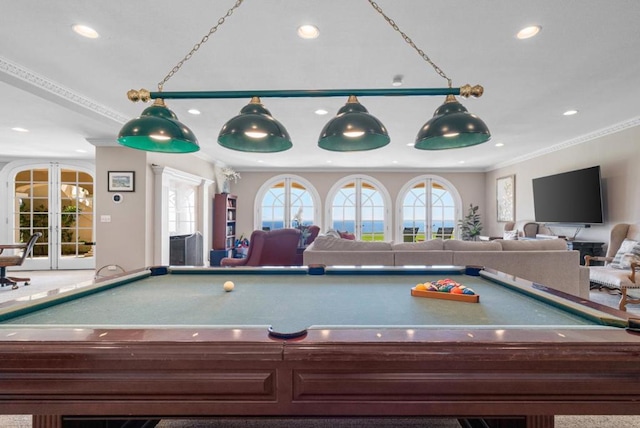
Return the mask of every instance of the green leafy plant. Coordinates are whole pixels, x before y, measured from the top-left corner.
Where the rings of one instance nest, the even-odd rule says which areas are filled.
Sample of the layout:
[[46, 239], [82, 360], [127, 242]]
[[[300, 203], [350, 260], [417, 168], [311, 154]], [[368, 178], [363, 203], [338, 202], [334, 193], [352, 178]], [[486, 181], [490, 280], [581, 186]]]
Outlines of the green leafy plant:
[[[74, 232], [73, 227], [76, 223], [77, 215], [82, 211], [74, 205], [67, 205], [62, 208], [61, 219], [61, 227], [62, 225], [61, 233], [62, 243], [74, 243]], [[65, 249], [63, 249], [63, 253], [65, 253]]]
[[483, 226], [480, 220], [480, 216], [478, 213], [479, 206], [471, 204], [470, 205], [468, 212], [464, 219], [457, 222], [461, 232], [461, 238], [464, 240], [477, 240], [477, 238], [481, 233]]

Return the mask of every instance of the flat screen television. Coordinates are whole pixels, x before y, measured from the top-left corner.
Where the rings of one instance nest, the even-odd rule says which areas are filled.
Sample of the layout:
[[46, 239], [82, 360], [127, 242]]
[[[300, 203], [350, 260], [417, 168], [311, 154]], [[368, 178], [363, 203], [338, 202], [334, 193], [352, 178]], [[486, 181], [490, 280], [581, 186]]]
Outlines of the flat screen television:
[[592, 167], [533, 179], [533, 193], [535, 217], [536, 222], [546, 223], [593, 224], [603, 223], [602, 191], [601, 187], [600, 166]]

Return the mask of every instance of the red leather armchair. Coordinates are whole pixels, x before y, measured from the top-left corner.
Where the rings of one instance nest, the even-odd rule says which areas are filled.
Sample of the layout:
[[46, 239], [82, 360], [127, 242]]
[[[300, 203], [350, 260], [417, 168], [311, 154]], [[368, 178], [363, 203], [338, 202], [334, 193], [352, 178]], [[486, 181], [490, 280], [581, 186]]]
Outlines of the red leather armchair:
[[320, 227], [316, 225], [312, 225], [308, 227], [309, 234], [306, 239], [304, 245], [307, 246], [313, 242], [315, 240], [319, 233], [320, 229]]
[[279, 229], [270, 231], [254, 230], [251, 235], [247, 258], [223, 258], [221, 261], [221, 266], [291, 266], [296, 265], [296, 250], [300, 241], [300, 230], [296, 229]]

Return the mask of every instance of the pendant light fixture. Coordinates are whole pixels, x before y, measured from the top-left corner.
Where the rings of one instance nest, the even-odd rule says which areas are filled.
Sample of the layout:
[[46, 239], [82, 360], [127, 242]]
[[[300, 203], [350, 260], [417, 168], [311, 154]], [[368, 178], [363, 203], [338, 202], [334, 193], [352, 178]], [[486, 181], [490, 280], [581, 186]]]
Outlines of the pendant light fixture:
[[260, 98], [254, 96], [249, 104], [242, 108], [239, 115], [229, 120], [222, 128], [219, 134], [218, 139], [219, 144], [224, 147], [235, 150], [247, 152], [259, 152], [263, 153], [278, 152], [290, 149], [292, 144], [289, 134], [282, 124], [272, 117], [270, 112], [261, 103]]
[[[419, 131], [414, 147], [418, 149], [436, 150], [461, 148], [483, 143], [489, 140], [491, 136], [488, 128], [480, 118], [469, 113], [455, 98], [453, 94], [448, 94], [443, 105], [436, 110], [434, 117], [425, 124]], [[417, 47], [410, 37], [403, 32], [392, 19], [387, 16], [373, 0], [367, 0], [371, 5], [403, 38], [440, 76], [447, 80], [449, 89], [452, 85], [452, 80], [433, 62], [426, 53]], [[465, 96], [472, 95], [478, 97], [482, 95], [484, 89], [479, 85], [472, 88], [472, 92], [467, 95], [460, 93]]]
[[145, 109], [140, 116], [126, 123], [118, 134], [118, 142], [127, 147], [146, 151], [170, 153], [189, 153], [198, 151], [199, 147], [196, 137], [190, 129], [179, 121], [174, 113], [166, 107], [163, 99], [157, 98], [153, 105]]
[[469, 113], [467, 109], [459, 103], [453, 95], [448, 95], [444, 104], [439, 107], [435, 112], [433, 118], [428, 121], [421, 129], [418, 133], [414, 147], [418, 149], [431, 150], [438, 150], [468, 147], [483, 143], [490, 139], [490, 133], [485, 123], [478, 117]]
[[347, 102], [338, 112], [337, 115], [326, 124], [322, 131], [318, 142], [318, 146], [326, 150], [347, 152], [354, 151], [360, 151], [376, 149], [387, 145], [390, 140], [386, 129], [382, 123], [376, 118], [368, 113], [367, 109], [359, 102], [356, 96], [350, 95]]
[[190, 153], [199, 150], [198, 142], [193, 134], [164, 103], [163, 99], [212, 99], [251, 98], [251, 102], [241, 110], [240, 114], [227, 122], [219, 133], [218, 142], [222, 147], [245, 152], [271, 153], [284, 151], [292, 147], [291, 138], [283, 125], [275, 119], [261, 103], [260, 98], [271, 97], [323, 97], [350, 96], [347, 102], [321, 131], [318, 146], [329, 151], [344, 152], [378, 149], [389, 144], [390, 138], [384, 125], [358, 101], [357, 96], [401, 96], [446, 95], [445, 103], [436, 110], [434, 115], [419, 131], [415, 145], [417, 149], [437, 150], [467, 147], [485, 142], [490, 139], [490, 132], [482, 120], [469, 112], [455, 99], [455, 95], [480, 97], [483, 92], [483, 87], [466, 85], [459, 88], [452, 87], [452, 82], [438, 66], [386, 15], [375, 1], [367, 0], [370, 4], [436, 72], [448, 82], [448, 88], [343, 89], [313, 90], [206, 91], [190, 92], [163, 92], [163, 87], [200, 48], [234, 12], [244, 1], [236, 0], [234, 5], [166, 76], [158, 85], [158, 92], [151, 92], [145, 89], [128, 91], [130, 101], [143, 101], [156, 100], [154, 105], [144, 110], [141, 116], [126, 123], [118, 135], [118, 142], [125, 146], [142, 150], [172, 153]]

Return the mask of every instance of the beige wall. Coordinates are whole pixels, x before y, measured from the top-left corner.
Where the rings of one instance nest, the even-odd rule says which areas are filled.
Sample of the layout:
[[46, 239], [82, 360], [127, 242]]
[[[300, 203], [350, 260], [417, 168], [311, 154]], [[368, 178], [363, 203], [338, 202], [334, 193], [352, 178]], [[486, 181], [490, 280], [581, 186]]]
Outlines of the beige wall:
[[[193, 155], [184, 155], [152, 153], [121, 147], [96, 147], [96, 269], [109, 265], [118, 265], [127, 271], [152, 265], [155, 245], [154, 224], [156, 217], [154, 202], [154, 176], [151, 168], [152, 164], [169, 167], [213, 180], [213, 165]], [[135, 171], [135, 192], [123, 192], [123, 202], [117, 204], [111, 199], [114, 193], [108, 192], [107, 179], [108, 171]], [[110, 216], [110, 222], [102, 222], [102, 216]], [[205, 222], [211, 223], [210, 213]]]
[[[513, 165], [488, 172], [485, 177], [487, 193], [485, 199], [485, 206], [490, 207], [485, 216], [488, 234], [501, 236], [504, 224], [496, 222], [495, 195], [495, 184], [496, 178], [511, 174], [516, 175], [516, 220], [534, 219], [534, 211], [531, 179], [543, 176], [599, 165], [601, 169], [605, 225], [595, 225], [588, 229], [582, 229], [577, 236], [577, 240], [596, 240], [608, 242], [610, 228], [616, 223], [625, 222], [635, 223], [640, 222], [640, 127], [635, 127], [579, 144]], [[552, 227], [555, 234], [570, 236], [576, 232], [575, 228]]]
[[[147, 207], [146, 198], [147, 181], [146, 170], [146, 152], [116, 147], [96, 147], [96, 175], [95, 179], [96, 189], [96, 248], [95, 253], [97, 270], [107, 265], [117, 265], [126, 271], [146, 266], [146, 240], [148, 236], [145, 225]], [[135, 171], [135, 192], [120, 192], [123, 197], [122, 202], [116, 204], [111, 200], [114, 193], [108, 192], [108, 171]], [[103, 221], [104, 216], [110, 217], [110, 221]]]

